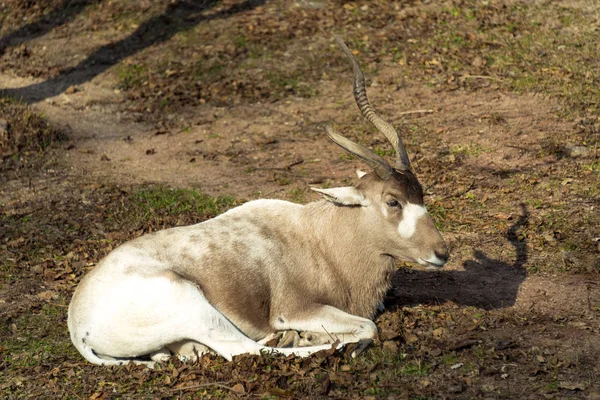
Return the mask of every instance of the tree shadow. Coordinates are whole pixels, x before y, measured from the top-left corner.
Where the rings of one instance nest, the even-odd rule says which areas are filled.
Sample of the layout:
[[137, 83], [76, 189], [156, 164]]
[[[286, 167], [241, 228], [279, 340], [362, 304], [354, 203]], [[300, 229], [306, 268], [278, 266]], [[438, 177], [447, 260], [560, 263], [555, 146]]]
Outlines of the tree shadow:
[[0, 56], [7, 46], [17, 46], [23, 43], [44, 35], [55, 28], [73, 21], [81, 12], [89, 6], [95, 4], [99, 3], [103, 0], [78, 0], [72, 1], [66, 0], [61, 6], [54, 9], [49, 13], [41, 16], [35, 20], [30, 22], [5, 36], [0, 39]]
[[527, 275], [524, 265], [528, 259], [526, 241], [518, 237], [518, 231], [522, 228], [528, 226], [529, 214], [525, 205], [521, 204], [521, 215], [508, 230], [506, 237], [516, 251], [516, 260], [511, 264], [490, 258], [478, 250], [474, 250], [474, 260], [468, 260], [463, 263], [464, 271], [438, 271], [400, 270], [395, 273], [392, 279], [393, 287], [386, 302], [386, 306], [407, 306], [419, 304], [438, 304], [450, 301], [466, 306], [474, 306], [488, 310], [507, 307], [515, 304], [519, 288]]
[[2, 90], [3, 95], [17, 98], [29, 103], [37, 102], [57, 95], [65, 91], [69, 86], [82, 84], [94, 78], [122, 60], [148, 47], [168, 40], [178, 32], [190, 29], [202, 22], [228, 17], [237, 13], [253, 9], [265, 3], [266, 0], [247, 0], [227, 8], [208, 15], [202, 14], [219, 3], [214, 0], [182, 0], [170, 4], [166, 12], [158, 16], [153, 17], [143, 23], [128, 37], [100, 48], [77, 65], [46, 81], [19, 88]]

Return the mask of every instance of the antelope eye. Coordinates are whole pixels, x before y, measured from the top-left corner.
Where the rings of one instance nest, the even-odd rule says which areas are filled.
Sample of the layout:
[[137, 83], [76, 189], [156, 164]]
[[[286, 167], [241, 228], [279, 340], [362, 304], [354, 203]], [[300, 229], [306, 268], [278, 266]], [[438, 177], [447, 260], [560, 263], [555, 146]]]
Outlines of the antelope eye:
[[388, 207], [396, 207], [401, 208], [401, 205], [398, 200], [394, 199], [387, 202], [387, 204]]

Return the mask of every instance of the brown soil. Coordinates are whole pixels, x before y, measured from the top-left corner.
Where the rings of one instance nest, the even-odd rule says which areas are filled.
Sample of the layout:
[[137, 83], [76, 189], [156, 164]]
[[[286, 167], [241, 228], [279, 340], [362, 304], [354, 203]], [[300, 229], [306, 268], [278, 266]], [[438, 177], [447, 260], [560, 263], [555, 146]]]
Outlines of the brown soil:
[[[584, 93], [579, 104], [554, 94], [517, 90], [517, 80], [475, 58], [475, 45], [436, 54], [437, 31], [422, 23], [438, 23], [443, 10], [472, 9], [488, 30], [514, 25], [526, 32], [518, 15], [530, 15], [510, 1], [491, 1], [498, 16], [467, 1], [446, 4], [296, 1], [151, 2], [48, 1], [32, 6], [9, 0], [2, 5], [15, 29], [2, 28], [0, 85], [5, 95], [24, 99], [56, 129], [70, 138], [47, 149], [4, 146], [0, 199], [0, 260], [7, 277], [0, 286], [0, 387], [9, 397], [66, 396], [97, 398], [127, 397], [214, 396], [448, 398], [600, 398], [600, 296], [599, 199], [598, 118]], [[359, 56], [369, 77], [369, 97], [384, 118], [400, 128], [416, 172], [426, 190], [428, 206], [451, 248], [451, 262], [441, 271], [433, 272], [399, 266], [383, 314], [377, 318], [382, 338], [358, 361], [341, 354], [319, 355], [306, 360], [243, 356], [231, 363], [210, 356], [191, 366], [175, 362], [156, 372], [130, 366], [110, 369], [90, 366], [71, 348], [65, 327], [67, 302], [80, 277], [114, 246], [147, 231], [203, 220], [221, 209], [198, 215], [188, 212], [147, 211], [136, 198], [146, 187], [191, 188], [212, 196], [232, 196], [238, 202], [264, 197], [306, 202], [319, 198], [309, 186], [348, 184], [361, 164], [327, 140], [323, 126], [332, 122], [346, 135], [389, 156], [389, 145], [361, 118], [352, 98], [350, 73], [329, 37], [335, 21], [337, 30], [363, 44]], [[429, 53], [382, 53], [386, 40], [396, 43], [403, 34], [422, 43]], [[436, 63], [450, 63], [462, 55], [468, 59], [462, 77]], [[598, 11], [598, 7], [564, 1], [573, 14]], [[15, 132], [15, 111], [4, 106], [1, 116]], [[389, 28], [384, 15], [395, 15], [403, 28]], [[564, 17], [564, 10], [552, 8], [550, 22]], [[458, 29], [453, 38], [469, 36]], [[195, 70], [201, 85], [190, 79]]]

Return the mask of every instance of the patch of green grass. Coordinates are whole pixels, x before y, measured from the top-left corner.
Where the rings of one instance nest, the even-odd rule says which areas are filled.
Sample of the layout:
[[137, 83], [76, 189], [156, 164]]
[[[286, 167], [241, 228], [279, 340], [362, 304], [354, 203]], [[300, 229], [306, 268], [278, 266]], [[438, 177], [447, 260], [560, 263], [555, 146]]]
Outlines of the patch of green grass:
[[479, 345], [473, 348], [474, 355], [475, 354], [479, 360], [483, 360], [486, 359], [487, 356], [485, 347], [481, 345]]
[[[597, 7], [587, 9], [573, 5], [561, 5], [552, 3], [543, 5], [530, 2], [522, 2], [505, 7], [487, 2], [478, 2], [470, 0], [447, 7], [428, 8], [420, 18], [407, 24], [419, 24], [419, 33], [401, 46], [385, 48], [379, 53], [392, 55], [393, 62], [403, 61], [406, 55], [410, 54], [403, 63], [407, 72], [434, 86], [457, 85], [476, 88], [493, 84], [518, 92], [543, 93], [564, 100], [562, 111], [563, 115], [574, 115], [597, 114], [600, 109], [600, 69], [591, 67], [597, 55], [596, 26], [595, 16]], [[472, 79], [455, 79], [471, 75]]]
[[388, 391], [383, 388], [379, 387], [372, 387], [365, 390], [364, 394], [372, 396], [382, 396], [388, 393]]
[[525, 202], [528, 206], [534, 208], [534, 209], [538, 209], [543, 208], [544, 204], [543, 200], [539, 199], [527, 199]]
[[502, 113], [496, 112], [492, 112], [490, 115], [489, 120], [492, 125], [500, 125], [506, 123], [506, 119]]
[[532, 265], [527, 268], [528, 275], [529, 274], [536, 274], [540, 272], [539, 268], [537, 266], [533, 265]]
[[287, 176], [275, 176], [273, 179], [273, 180], [277, 185], [282, 186], [287, 186], [291, 184], [292, 182], [291, 178]]
[[562, 247], [562, 250], [567, 251], [575, 251], [579, 249], [579, 244], [571, 240], [567, 239], [566, 239], [561, 247]]
[[350, 37], [348, 45], [347, 43], [348, 47], [354, 51], [363, 52], [366, 48], [366, 42], [359, 38], [351, 38]]
[[195, 80], [201, 80], [203, 81], [212, 82], [222, 78], [225, 72], [226, 68], [225, 64], [224, 64], [219, 61], [215, 61], [208, 64], [200, 63], [196, 68], [194, 76]]
[[568, 221], [566, 217], [565, 213], [560, 210], [553, 210], [545, 215], [542, 227], [546, 229], [562, 229], [566, 226], [568, 226]]
[[558, 383], [554, 378], [551, 382], [547, 383], [545, 387], [546, 391], [553, 392], [557, 390], [558, 388]]
[[453, 365], [457, 363], [458, 362], [458, 358], [454, 352], [449, 354], [448, 354], [443, 357], [443, 361], [445, 365]]
[[229, 196], [212, 197], [195, 190], [185, 189], [174, 189], [161, 186], [157, 186], [139, 190], [133, 195], [132, 200], [146, 216], [158, 213], [167, 213], [168, 215], [193, 213], [197, 215], [206, 217], [218, 215], [236, 204], [235, 199]]
[[470, 156], [476, 157], [484, 153], [494, 152], [492, 148], [486, 148], [479, 144], [475, 143], [469, 143], [467, 144], [459, 144], [452, 146], [450, 150], [451, 154], [457, 155], [461, 155]]
[[233, 42], [236, 47], [240, 47], [243, 48], [247, 46], [248, 40], [247, 36], [243, 34], [239, 34], [235, 36], [232, 38]]
[[582, 166], [584, 170], [588, 170], [594, 172], [600, 172], [600, 160], [596, 160], [588, 164], [585, 164]]
[[116, 88], [123, 90], [129, 90], [135, 87], [139, 86], [148, 79], [148, 74], [147, 69], [143, 66], [139, 64], [130, 64], [128, 65], [124, 65], [121, 67], [118, 75], [119, 81]]
[[382, 157], [391, 156], [395, 156], [396, 152], [392, 149], [388, 149], [376, 148], [374, 150], [376, 154], [377, 154]]
[[400, 371], [402, 374], [409, 375], [425, 376], [429, 375], [430, 369], [431, 371], [431, 366], [424, 364], [421, 360], [417, 360], [414, 362], [409, 364], [402, 367]]
[[67, 141], [68, 137], [63, 130], [51, 124], [45, 116], [22, 102], [9, 97], [0, 97], [0, 119], [6, 120], [8, 127], [8, 135], [0, 135], [0, 174], [6, 174], [7, 169], [20, 168], [27, 164], [42, 162], [42, 157], [53, 144]]
[[447, 214], [447, 211], [443, 204], [439, 202], [435, 202], [427, 205], [427, 209], [433, 220], [438, 230], [443, 231], [445, 227], [445, 223]]
[[3, 94], [0, 98], [0, 104], [5, 105], [13, 105], [25, 107], [28, 106], [26, 102], [19, 98]]
[[285, 72], [276, 70], [272, 70], [267, 72], [265, 77], [269, 83], [281, 93], [289, 92], [302, 97], [312, 97], [317, 94], [317, 90], [311, 85], [303, 81], [303, 78], [300, 70], [292, 70]]
[[391, 49], [392, 59], [393, 62], [396, 63], [400, 62], [402, 60], [401, 64], [404, 65], [406, 64], [406, 56], [404, 52], [399, 48], [395, 47]]
[[340, 153], [338, 157], [340, 160], [344, 160], [348, 161], [356, 159], [355, 158], [355, 156], [349, 153]]
[[266, 60], [273, 60], [273, 54], [268, 48], [261, 44], [250, 43], [246, 46], [248, 50], [248, 59], [243, 65], [250, 67], [255, 67], [257, 63], [263, 62]]
[[[3, 326], [0, 330], [1, 345], [6, 349], [2, 354], [4, 361], [15, 367], [30, 368], [38, 365], [52, 363], [53, 359], [62, 359], [67, 355], [75, 359], [79, 357], [77, 351], [71, 343], [65, 322], [57, 323], [57, 320], [66, 321], [66, 308], [60, 307], [50, 304], [45, 304], [39, 313], [23, 313], [12, 321], [10, 331], [8, 326]], [[56, 301], [65, 302], [62, 298]]]
[[291, 201], [299, 204], [303, 204], [307, 202], [306, 196], [304, 191], [299, 188], [297, 188], [290, 191], [290, 199]]
[[0, 270], [2, 273], [2, 278], [1, 282], [3, 283], [10, 284], [18, 281], [19, 277], [16, 269], [16, 265], [6, 264], [0, 264]]

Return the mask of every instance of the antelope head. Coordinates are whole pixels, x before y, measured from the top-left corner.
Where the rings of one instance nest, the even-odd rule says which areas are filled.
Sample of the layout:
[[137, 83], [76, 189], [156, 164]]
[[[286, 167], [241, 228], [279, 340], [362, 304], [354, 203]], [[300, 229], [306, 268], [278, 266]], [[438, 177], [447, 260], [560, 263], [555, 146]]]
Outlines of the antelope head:
[[359, 173], [358, 183], [352, 187], [328, 189], [315, 189], [329, 200], [340, 205], [361, 206], [372, 226], [369, 230], [369, 243], [375, 243], [381, 254], [403, 261], [415, 262], [432, 269], [443, 267], [449, 257], [447, 247], [424, 205], [422, 187], [411, 168], [410, 161], [399, 134], [392, 126], [375, 113], [367, 98], [364, 75], [356, 59], [341, 39], [334, 35], [336, 42], [352, 63], [354, 74], [354, 97], [363, 116], [381, 132], [393, 146], [397, 156], [395, 166], [391, 166], [385, 159], [371, 150], [340, 135], [330, 126], [326, 127], [328, 136], [331, 140], [369, 165], [374, 170], [369, 173]]

